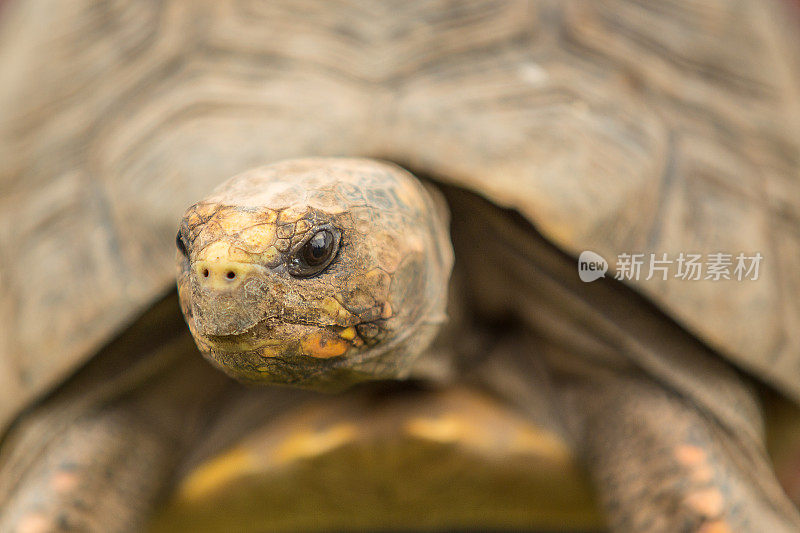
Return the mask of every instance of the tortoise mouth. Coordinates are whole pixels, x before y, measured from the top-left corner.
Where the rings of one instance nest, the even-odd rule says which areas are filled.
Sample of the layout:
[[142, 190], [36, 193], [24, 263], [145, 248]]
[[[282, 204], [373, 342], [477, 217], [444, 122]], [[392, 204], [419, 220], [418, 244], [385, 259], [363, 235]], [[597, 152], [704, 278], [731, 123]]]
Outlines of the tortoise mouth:
[[371, 358], [375, 347], [379, 352], [384, 329], [380, 321], [365, 322], [354, 326], [322, 325], [281, 321], [275, 318], [263, 321], [241, 334], [221, 335], [195, 335], [196, 342], [205, 358], [228, 375], [240, 381], [265, 384], [289, 384], [306, 388], [339, 390], [357, 382], [375, 378], [372, 372], [362, 372], [354, 368]]
[[280, 359], [295, 358], [327, 359], [342, 358], [352, 352], [367, 345], [354, 326], [345, 327], [333, 325], [323, 325], [295, 322], [279, 321], [272, 319], [259, 322], [241, 333], [226, 335], [195, 335], [202, 351], [223, 357], [228, 362], [232, 356], [248, 361], [250, 366], [264, 360], [276, 358]]
[[234, 352], [251, 351], [257, 350], [266, 346], [275, 345], [275, 346], [283, 344], [282, 342], [269, 339], [259, 339], [249, 333], [252, 329], [240, 334], [222, 335], [208, 335], [204, 336], [205, 340], [213, 346], [214, 351], [234, 353]]

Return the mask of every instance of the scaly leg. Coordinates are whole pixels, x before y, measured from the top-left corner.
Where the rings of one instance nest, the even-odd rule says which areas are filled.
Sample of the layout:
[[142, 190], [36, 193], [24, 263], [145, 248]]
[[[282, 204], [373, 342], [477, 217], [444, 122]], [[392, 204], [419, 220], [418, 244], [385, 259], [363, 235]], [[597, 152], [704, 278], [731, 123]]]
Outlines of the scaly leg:
[[614, 531], [681, 532], [800, 532], [800, 518], [782, 491], [771, 468], [762, 441], [753, 445], [740, 435], [731, 434], [684, 399], [646, 377], [621, 377], [592, 383], [572, 390], [570, 403], [582, 419], [582, 439], [588, 464], [594, 475]]
[[150, 319], [145, 319], [50, 397], [19, 420], [4, 439], [0, 448], [0, 532], [20, 532], [89, 531], [108, 532], [141, 530], [150, 510], [183, 456], [231, 393], [237, 390], [232, 382], [202, 360], [188, 335], [173, 303], [161, 305]]
[[135, 420], [122, 408], [90, 415], [74, 424], [51, 441], [41, 459], [23, 475], [0, 516], [0, 531], [25, 533], [63, 531], [129, 531], [140, 530], [176, 461], [175, 450], [163, 436]]

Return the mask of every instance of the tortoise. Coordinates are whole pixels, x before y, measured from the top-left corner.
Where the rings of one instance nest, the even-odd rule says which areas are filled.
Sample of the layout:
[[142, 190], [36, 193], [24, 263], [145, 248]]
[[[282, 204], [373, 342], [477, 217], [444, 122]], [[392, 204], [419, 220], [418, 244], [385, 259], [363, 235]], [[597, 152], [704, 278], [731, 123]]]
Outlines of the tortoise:
[[[33, 0], [4, 4], [0, 35], [0, 154], [2, 177], [0, 253], [0, 427], [6, 432], [0, 462], [0, 529], [31, 531], [77, 528], [111, 531], [135, 528], [211, 415], [225, 414], [234, 384], [189, 351], [175, 313], [156, 303], [174, 281], [176, 251], [183, 307], [198, 344], [215, 365], [245, 380], [337, 389], [361, 380], [413, 376], [413, 361], [441, 328], [457, 373], [483, 352], [479, 339], [519, 336], [522, 348], [485, 382], [523, 405], [506, 380], [544, 372], [551, 404], [593, 472], [612, 529], [622, 531], [798, 531], [800, 518], [778, 485], [765, 454], [757, 389], [762, 384], [800, 402], [798, 226], [799, 115], [796, 35], [784, 4], [758, 1], [666, 2], [609, 1], [307, 3], [78, 1], [59, 5]], [[757, 280], [625, 276], [621, 259], [699, 254], [721, 260], [743, 253], [763, 257]], [[579, 280], [576, 259], [583, 252], [618, 260], [617, 279]], [[278, 407], [298, 391], [266, 388]], [[128, 334], [105, 346], [147, 308], [152, 309]], [[447, 292], [451, 253], [446, 234], [449, 219], [454, 273]], [[204, 201], [209, 189], [231, 176], [237, 176]]]

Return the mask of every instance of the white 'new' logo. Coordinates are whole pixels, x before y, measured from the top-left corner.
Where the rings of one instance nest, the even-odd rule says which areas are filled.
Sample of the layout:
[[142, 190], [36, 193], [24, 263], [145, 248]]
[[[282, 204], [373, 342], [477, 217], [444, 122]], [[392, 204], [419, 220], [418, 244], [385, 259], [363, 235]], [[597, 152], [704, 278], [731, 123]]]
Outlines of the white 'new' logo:
[[592, 251], [586, 250], [581, 253], [578, 259], [578, 271], [580, 279], [584, 282], [591, 282], [604, 277], [608, 269], [608, 263], [602, 256]]

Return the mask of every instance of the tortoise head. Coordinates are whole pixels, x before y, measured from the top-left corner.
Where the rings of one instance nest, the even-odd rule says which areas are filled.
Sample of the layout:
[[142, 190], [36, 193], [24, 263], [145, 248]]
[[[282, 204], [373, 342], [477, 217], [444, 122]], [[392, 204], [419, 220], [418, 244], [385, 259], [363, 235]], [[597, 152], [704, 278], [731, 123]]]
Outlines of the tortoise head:
[[452, 263], [445, 211], [415, 177], [393, 165], [369, 160], [343, 159], [308, 159], [287, 161], [249, 171], [222, 184], [211, 196], [186, 210], [176, 240], [178, 251], [178, 289], [184, 315], [197, 344], [206, 357], [233, 377], [246, 381], [291, 384], [315, 388], [340, 388], [361, 380], [402, 377], [435, 335], [444, 319], [447, 284]]

